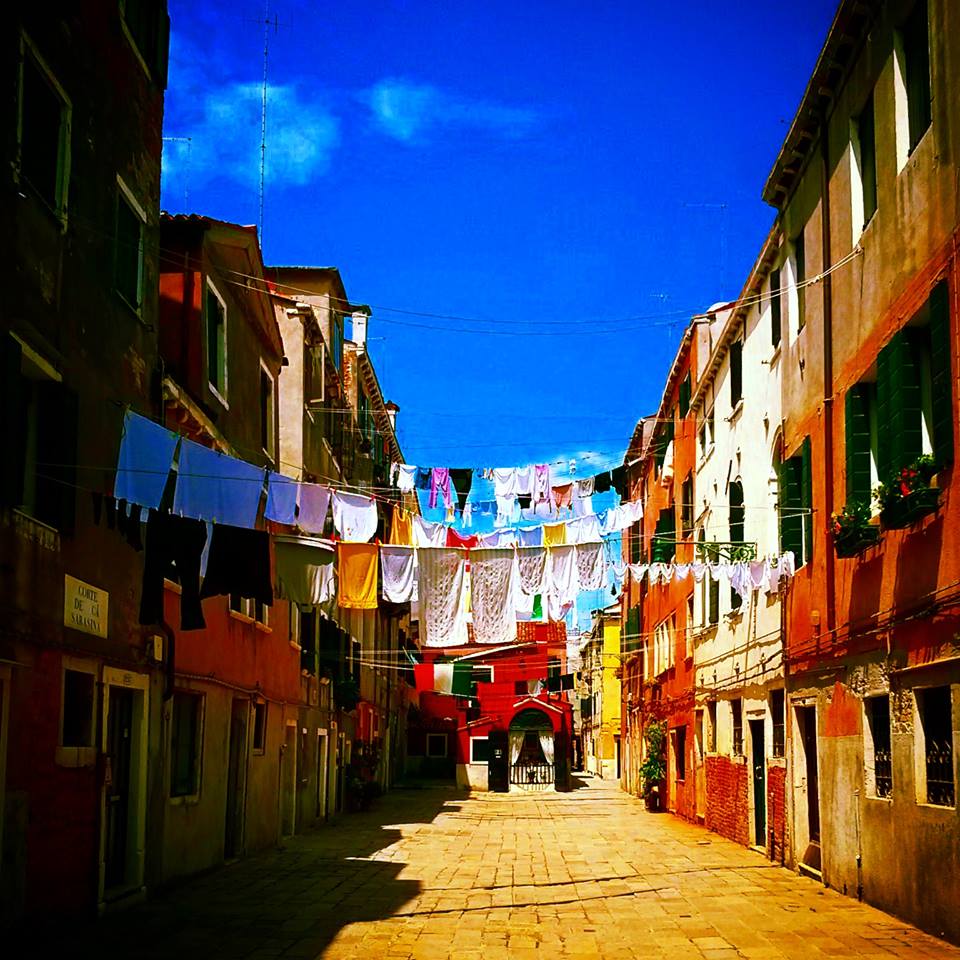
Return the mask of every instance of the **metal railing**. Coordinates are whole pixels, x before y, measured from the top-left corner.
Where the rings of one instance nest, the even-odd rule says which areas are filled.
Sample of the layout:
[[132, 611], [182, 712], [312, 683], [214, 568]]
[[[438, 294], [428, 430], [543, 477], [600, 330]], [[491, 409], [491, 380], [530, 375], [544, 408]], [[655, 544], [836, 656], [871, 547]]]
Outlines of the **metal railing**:
[[527, 788], [544, 788], [554, 785], [555, 779], [554, 765], [545, 763], [524, 763], [518, 762], [510, 766], [510, 783]]

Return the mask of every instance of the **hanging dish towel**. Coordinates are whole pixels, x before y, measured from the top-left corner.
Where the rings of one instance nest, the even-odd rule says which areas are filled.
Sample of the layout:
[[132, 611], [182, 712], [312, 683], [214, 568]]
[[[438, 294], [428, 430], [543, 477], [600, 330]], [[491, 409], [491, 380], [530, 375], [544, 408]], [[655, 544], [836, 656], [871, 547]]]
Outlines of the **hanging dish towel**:
[[300, 484], [291, 478], [271, 471], [268, 475], [268, 493], [264, 516], [268, 519], [278, 523], [290, 526], [294, 525]]
[[254, 529], [265, 476], [265, 470], [184, 438], [181, 443], [176, 489], [174, 497], [173, 512], [179, 515], [249, 529]]
[[153, 421], [128, 410], [125, 415], [114, 488], [114, 497], [154, 509], [159, 506], [172, 465], [173, 458], [179, 437]]
[[414, 515], [413, 522], [414, 544], [418, 547], [443, 547], [446, 543], [446, 527], [440, 524], [427, 521], [418, 515]]
[[357, 543], [367, 543], [376, 533], [378, 522], [378, 515], [375, 501], [363, 495], [336, 491], [333, 495], [333, 518], [334, 526], [338, 533], [345, 541]]
[[572, 545], [550, 547], [548, 561], [549, 566], [548, 579], [550, 596], [562, 605], [575, 602], [578, 594], [578, 574], [576, 556], [576, 546]]
[[297, 526], [306, 533], [317, 534], [323, 533], [332, 492], [326, 487], [318, 484], [302, 483], [300, 490], [300, 497]]

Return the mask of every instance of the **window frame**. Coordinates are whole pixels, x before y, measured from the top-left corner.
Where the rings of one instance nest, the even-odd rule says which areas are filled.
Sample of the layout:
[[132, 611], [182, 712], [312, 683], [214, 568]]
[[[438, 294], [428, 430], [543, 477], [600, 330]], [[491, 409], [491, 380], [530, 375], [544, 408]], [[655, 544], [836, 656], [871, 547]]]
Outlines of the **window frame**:
[[[228, 319], [229, 313], [226, 301], [208, 273], [205, 278], [205, 293], [203, 311], [204, 327], [205, 373], [208, 389], [218, 399], [225, 409], [229, 409], [228, 396], [229, 391], [228, 360]], [[222, 334], [220, 346], [222, 350], [222, 386], [210, 380], [211, 368], [211, 359], [209, 355], [210, 336], [209, 296], [211, 293], [217, 301], [222, 309]]]
[[[114, 255], [114, 290], [127, 306], [139, 317], [142, 310], [144, 287], [145, 246], [147, 222], [147, 214], [121, 176], [117, 173], [117, 204], [115, 214]], [[131, 303], [118, 284], [118, 272], [120, 260], [119, 253], [120, 234], [119, 227], [120, 204], [125, 204], [138, 220], [140, 226], [136, 288], [136, 303]]]
[[[431, 732], [427, 732], [425, 736], [425, 742], [424, 746], [425, 752], [425, 757], [429, 759], [446, 759], [449, 755], [449, 738], [447, 733]], [[442, 738], [443, 748], [443, 753], [431, 752], [431, 741], [435, 742]]]
[[781, 267], [776, 267], [770, 271], [768, 282], [770, 291], [769, 295], [771, 307], [771, 343], [774, 350], [779, 349], [782, 338], [782, 299], [781, 276]]
[[743, 720], [743, 698], [734, 698], [730, 700], [732, 740], [731, 738], [731, 754], [735, 757], [744, 757]]
[[[276, 404], [277, 384], [275, 377], [261, 356], [260, 361], [260, 376], [258, 390], [259, 409], [261, 421], [260, 428], [260, 436], [263, 452], [272, 463], [276, 463], [276, 418], [277, 408]], [[269, 410], [265, 411], [263, 389], [265, 383], [269, 385], [269, 390], [267, 398]]]
[[[177, 688], [174, 692], [171, 702], [170, 736], [170, 757], [168, 767], [168, 800], [172, 803], [185, 803], [198, 801], [202, 792], [203, 768], [203, 748], [205, 733], [206, 695], [202, 692], [184, 688]], [[193, 775], [193, 791], [186, 793], [174, 793], [175, 746], [174, 741], [174, 701], [178, 697], [190, 697], [197, 702], [197, 719], [194, 740]]]
[[[55, 762], [58, 766], [75, 768], [93, 766], [96, 761], [98, 738], [97, 722], [98, 716], [99, 684], [99, 668], [96, 662], [65, 655], [61, 658], [60, 675], [60, 700], [57, 745], [55, 753]], [[64, 743], [64, 730], [66, 699], [66, 672], [84, 674], [91, 677], [93, 686], [90, 709], [89, 742], [81, 745], [68, 745]]]
[[[16, 154], [13, 169], [13, 179], [18, 188], [27, 183], [31, 191], [57, 219], [63, 231], [67, 226], [71, 158], [72, 104], [70, 99], [34, 43], [25, 31], [21, 31], [17, 78]], [[32, 60], [42, 78], [50, 87], [61, 103], [61, 113], [58, 140], [57, 173], [54, 206], [50, 203], [22, 172], [24, 121], [24, 66], [28, 58]]]
[[[940, 684], [914, 689], [916, 720], [915, 728], [919, 736], [916, 753], [916, 769], [917, 803], [923, 805], [956, 811], [957, 803], [956, 746], [954, 742], [954, 704], [953, 687], [949, 684]], [[927, 745], [930, 738], [928, 730], [927, 699], [933, 691], [946, 690], [948, 701], [947, 729], [950, 740], [950, 802], [945, 803], [931, 799], [930, 774], [931, 763]]]
[[[878, 208], [875, 95], [875, 89], [871, 89], [857, 116], [851, 119], [849, 140], [851, 179], [851, 213], [852, 243], [855, 244], [872, 220]], [[863, 136], [869, 126], [869, 137]], [[868, 144], [870, 150], [864, 150]]]
[[[268, 711], [268, 703], [262, 699], [256, 699], [251, 702], [251, 753], [256, 756], [262, 756], [266, 755]], [[259, 738], [258, 735], [258, 717], [262, 717], [259, 726]]]
[[470, 758], [469, 762], [472, 764], [487, 764], [489, 757], [485, 759], [477, 759], [475, 756], [475, 744], [481, 741], [486, 744], [489, 751], [489, 736], [470, 736]]
[[[866, 796], [871, 799], [892, 800], [893, 793], [892, 744], [892, 719], [890, 697], [888, 692], [869, 694], [863, 698], [864, 720], [864, 765]], [[886, 759], [878, 761], [877, 756], [878, 739], [875, 706], [880, 701], [886, 702], [886, 726], [884, 732], [885, 736], [882, 742], [886, 749]], [[886, 763], [889, 773], [882, 777], [878, 763]], [[886, 784], [885, 792], [882, 791], [881, 780]]]

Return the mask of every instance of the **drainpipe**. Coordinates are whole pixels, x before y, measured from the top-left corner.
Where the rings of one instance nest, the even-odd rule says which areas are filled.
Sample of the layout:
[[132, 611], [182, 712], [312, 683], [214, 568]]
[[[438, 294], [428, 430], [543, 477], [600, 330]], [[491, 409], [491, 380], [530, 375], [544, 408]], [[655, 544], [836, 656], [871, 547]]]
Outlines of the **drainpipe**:
[[[828, 272], [823, 278], [823, 377], [824, 447], [823, 461], [825, 486], [824, 509], [820, 524], [823, 531], [827, 531], [827, 521], [834, 509], [833, 418], [834, 413], [833, 396], [832, 313], [832, 278]], [[826, 273], [831, 266], [830, 189], [829, 143], [828, 118], [825, 108], [820, 123], [821, 183], [822, 210], [821, 225], [822, 271]], [[834, 572], [835, 560], [831, 543], [825, 543], [826, 626], [828, 637], [832, 638], [835, 630], [836, 609]]]
[[165, 637], [166, 648], [165, 667], [165, 683], [163, 697], [164, 702], [170, 700], [174, 694], [175, 680], [175, 634], [173, 630], [165, 621], [161, 620], [159, 626]]

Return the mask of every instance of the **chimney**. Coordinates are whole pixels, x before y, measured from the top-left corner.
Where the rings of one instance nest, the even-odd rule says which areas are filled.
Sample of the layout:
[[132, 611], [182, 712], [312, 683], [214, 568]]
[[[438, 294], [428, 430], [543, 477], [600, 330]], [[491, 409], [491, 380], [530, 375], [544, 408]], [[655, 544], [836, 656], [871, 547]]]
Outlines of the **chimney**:
[[384, 406], [384, 408], [390, 421], [391, 427], [396, 432], [396, 416], [400, 409], [396, 403], [392, 401], [387, 401]]
[[369, 317], [369, 313], [362, 310], [356, 310], [351, 314], [352, 324], [352, 341], [363, 351], [365, 347], [367, 332], [367, 324]]

